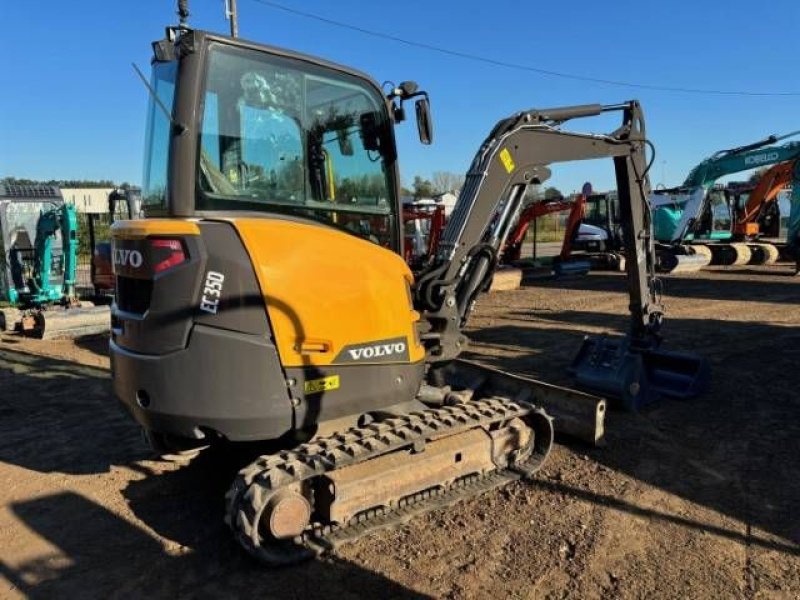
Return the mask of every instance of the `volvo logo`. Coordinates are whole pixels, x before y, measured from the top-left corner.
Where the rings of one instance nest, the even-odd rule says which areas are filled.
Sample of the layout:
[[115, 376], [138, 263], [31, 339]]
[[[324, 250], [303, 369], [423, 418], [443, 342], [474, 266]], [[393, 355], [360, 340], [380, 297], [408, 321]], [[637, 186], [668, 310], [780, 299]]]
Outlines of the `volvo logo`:
[[339, 352], [333, 362], [339, 364], [344, 363], [367, 362], [404, 362], [409, 360], [409, 353], [407, 339], [403, 337], [389, 339], [377, 340], [370, 343], [347, 345]]
[[114, 265], [119, 266], [136, 268], [137, 269], [143, 265], [143, 257], [140, 251], [127, 249], [115, 249], [114, 254]]
[[369, 359], [402, 354], [406, 351], [406, 344], [402, 342], [392, 344], [384, 344], [348, 349], [348, 353], [353, 360]]

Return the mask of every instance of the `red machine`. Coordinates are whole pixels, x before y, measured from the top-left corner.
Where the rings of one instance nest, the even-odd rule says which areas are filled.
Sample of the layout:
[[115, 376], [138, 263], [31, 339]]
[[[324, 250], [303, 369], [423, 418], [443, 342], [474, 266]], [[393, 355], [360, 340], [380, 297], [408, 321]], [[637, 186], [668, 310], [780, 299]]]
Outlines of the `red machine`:
[[576, 194], [571, 201], [562, 197], [555, 199], [532, 203], [522, 211], [517, 224], [509, 236], [501, 256], [501, 263], [508, 264], [521, 259], [521, 249], [531, 221], [548, 214], [570, 210], [561, 250], [559, 257], [560, 261], [566, 261], [570, 256], [572, 249], [572, 242], [583, 217], [586, 198], [586, 194]]
[[407, 263], [414, 269], [423, 265], [435, 254], [440, 238], [446, 222], [444, 209], [443, 205], [432, 205], [410, 204], [403, 206], [403, 220], [405, 231], [404, 257]]

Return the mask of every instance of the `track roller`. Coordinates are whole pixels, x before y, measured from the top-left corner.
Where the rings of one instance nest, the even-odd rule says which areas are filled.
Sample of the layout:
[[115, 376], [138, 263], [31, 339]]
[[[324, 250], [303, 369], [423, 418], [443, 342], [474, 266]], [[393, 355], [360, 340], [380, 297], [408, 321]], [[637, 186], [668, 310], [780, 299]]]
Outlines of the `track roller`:
[[751, 243], [747, 244], [751, 251], [751, 258], [748, 264], [755, 265], [770, 265], [775, 263], [778, 261], [780, 254], [778, 247], [772, 244], [766, 243]]
[[711, 250], [713, 259], [710, 264], [718, 266], [734, 266], [745, 265], [749, 263], [752, 257], [751, 251], [747, 244], [743, 243], [734, 243], [730, 244], [711, 244], [708, 246]]

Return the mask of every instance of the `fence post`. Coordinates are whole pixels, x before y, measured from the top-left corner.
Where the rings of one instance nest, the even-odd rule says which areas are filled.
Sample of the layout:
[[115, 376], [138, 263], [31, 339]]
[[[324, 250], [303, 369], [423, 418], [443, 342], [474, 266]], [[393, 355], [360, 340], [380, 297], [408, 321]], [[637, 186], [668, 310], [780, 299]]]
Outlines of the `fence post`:
[[[87, 216], [89, 235], [90, 246], [89, 250], [90, 272], [90, 281], [93, 286], [96, 276], [95, 269], [96, 267], [94, 259], [94, 251], [96, 246], [95, 233], [95, 214], [90, 212]], [[97, 292], [93, 289], [93, 293]]]

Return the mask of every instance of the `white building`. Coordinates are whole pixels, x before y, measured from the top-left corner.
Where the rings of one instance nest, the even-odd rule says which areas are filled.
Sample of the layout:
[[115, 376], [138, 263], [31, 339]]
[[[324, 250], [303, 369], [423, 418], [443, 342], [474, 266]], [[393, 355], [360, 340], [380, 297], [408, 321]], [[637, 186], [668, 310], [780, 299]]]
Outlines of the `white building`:
[[438, 204], [444, 205], [445, 216], [449, 217], [456, 203], [458, 197], [457, 193], [449, 192], [445, 192], [447, 193], [438, 194], [433, 197], [433, 200]]
[[414, 196], [402, 196], [401, 199], [402, 204], [407, 205], [442, 205], [444, 208], [445, 216], [449, 217], [454, 207], [458, 197], [458, 193], [449, 192], [435, 195], [431, 198], [423, 198], [415, 199]]
[[114, 188], [60, 188], [65, 201], [74, 205], [78, 213], [87, 213], [104, 214], [108, 212], [108, 197]]

